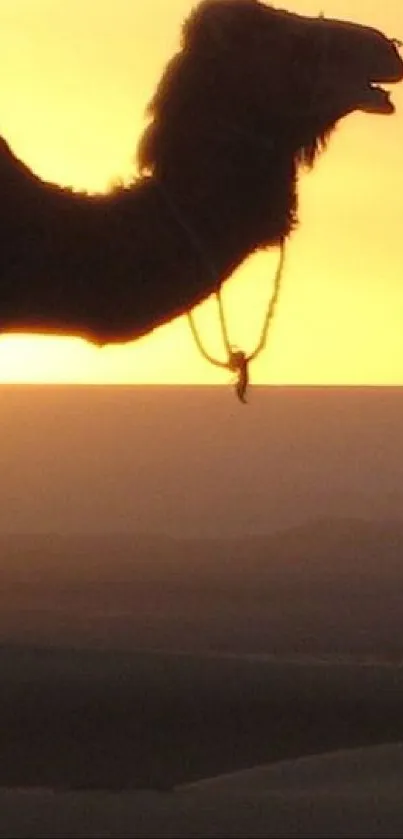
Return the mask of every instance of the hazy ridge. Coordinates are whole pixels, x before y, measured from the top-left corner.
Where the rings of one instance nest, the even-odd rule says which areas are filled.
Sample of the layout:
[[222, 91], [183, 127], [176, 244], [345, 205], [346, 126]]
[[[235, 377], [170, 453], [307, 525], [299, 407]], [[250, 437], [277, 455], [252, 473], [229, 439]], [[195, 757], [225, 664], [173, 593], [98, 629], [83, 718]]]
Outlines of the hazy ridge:
[[225, 539], [182, 539], [155, 535], [0, 535], [0, 632], [4, 642], [122, 647], [129, 648], [294, 655], [364, 657], [394, 660], [403, 659], [403, 617], [400, 604], [403, 590], [403, 521], [320, 520], [265, 536]]

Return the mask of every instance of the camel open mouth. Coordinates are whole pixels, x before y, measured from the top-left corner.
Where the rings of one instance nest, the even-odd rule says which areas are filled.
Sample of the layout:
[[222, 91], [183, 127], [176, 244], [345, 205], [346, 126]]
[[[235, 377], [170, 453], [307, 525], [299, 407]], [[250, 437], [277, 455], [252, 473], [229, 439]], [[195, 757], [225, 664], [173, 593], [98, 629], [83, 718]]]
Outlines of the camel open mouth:
[[[382, 38], [382, 53], [378, 47], [375, 62], [373, 53], [364, 73], [364, 79], [361, 75], [357, 107], [367, 113], [392, 115], [395, 111], [395, 106], [391, 99], [391, 91], [384, 88], [397, 83], [403, 81], [403, 62], [399, 52], [402, 43], [394, 39], [390, 40]], [[373, 69], [375, 64], [378, 69]]]
[[386, 115], [395, 113], [395, 107], [391, 99], [391, 93], [379, 84], [372, 81], [367, 82], [363, 91], [360, 91], [360, 97], [359, 108], [366, 112], [374, 114], [384, 114]]

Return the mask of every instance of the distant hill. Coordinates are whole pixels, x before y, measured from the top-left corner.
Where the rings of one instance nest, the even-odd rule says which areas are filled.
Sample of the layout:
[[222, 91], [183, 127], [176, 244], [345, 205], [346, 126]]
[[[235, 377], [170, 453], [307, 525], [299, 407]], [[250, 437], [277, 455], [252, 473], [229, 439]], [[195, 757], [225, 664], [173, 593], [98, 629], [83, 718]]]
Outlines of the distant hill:
[[0, 535], [0, 632], [4, 641], [75, 644], [102, 644], [135, 648], [200, 649], [249, 653], [395, 657], [403, 656], [403, 521], [370, 521], [351, 519], [321, 519], [269, 535], [227, 539], [177, 539], [162, 535], [61, 535]]

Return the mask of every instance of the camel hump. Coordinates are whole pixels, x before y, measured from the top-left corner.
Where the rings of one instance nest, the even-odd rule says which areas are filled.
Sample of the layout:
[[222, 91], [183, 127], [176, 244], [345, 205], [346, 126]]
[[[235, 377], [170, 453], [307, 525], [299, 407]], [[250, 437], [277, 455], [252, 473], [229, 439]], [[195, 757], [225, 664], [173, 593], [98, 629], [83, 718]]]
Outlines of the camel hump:
[[0, 154], [8, 155], [12, 157], [14, 155], [13, 154], [9, 145], [6, 141], [3, 136], [0, 135]]
[[19, 162], [15, 156], [10, 146], [3, 136], [0, 135], [0, 171], [3, 171], [4, 168], [11, 164], [14, 165]]
[[8, 180], [14, 182], [21, 179], [33, 181], [38, 180], [31, 170], [15, 155], [7, 141], [0, 134], [0, 177], [2, 181]]

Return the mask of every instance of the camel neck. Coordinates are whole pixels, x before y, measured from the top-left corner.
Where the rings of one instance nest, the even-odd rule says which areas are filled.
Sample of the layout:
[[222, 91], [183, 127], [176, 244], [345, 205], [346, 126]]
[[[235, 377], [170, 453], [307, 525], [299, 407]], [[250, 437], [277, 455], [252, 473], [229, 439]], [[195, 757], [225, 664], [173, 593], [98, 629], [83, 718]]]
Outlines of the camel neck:
[[[254, 250], [277, 244], [289, 234], [295, 223], [296, 213], [296, 165], [293, 154], [285, 151], [278, 155], [270, 142], [246, 142], [244, 137], [230, 135], [227, 145], [223, 147], [222, 139], [216, 154], [211, 147], [207, 156], [196, 159], [184, 149], [182, 166], [155, 172], [155, 185], [162, 193], [171, 210], [198, 250], [219, 266], [220, 274], [228, 266], [229, 273]], [[216, 160], [216, 166], [211, 163], [211, 159]]]

